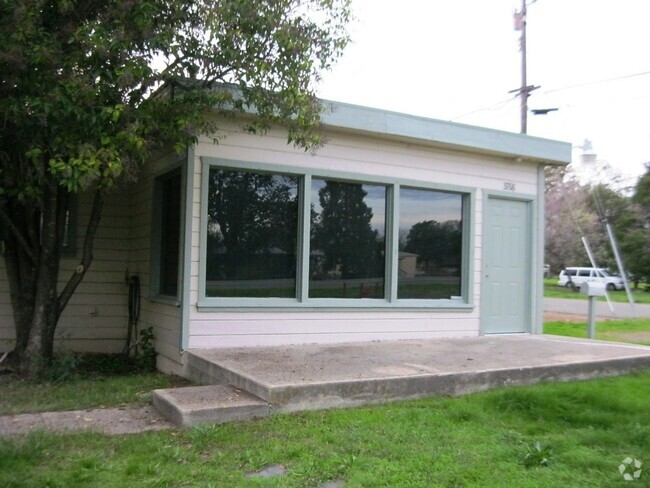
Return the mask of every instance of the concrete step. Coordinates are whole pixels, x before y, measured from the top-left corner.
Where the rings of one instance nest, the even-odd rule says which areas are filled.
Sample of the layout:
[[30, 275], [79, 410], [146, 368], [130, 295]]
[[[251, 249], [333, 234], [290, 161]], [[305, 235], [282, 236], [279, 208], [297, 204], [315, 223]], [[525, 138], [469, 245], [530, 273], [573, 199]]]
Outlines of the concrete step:
[[227, 382], [271, 404], [274, 412], [290, 412], [303, 410], [355, 406], [436, 395], [458, 395], [506, 386], [534, 384], [543, 381], [567, 381], [617, 375], [650, 368], [650, 347], [549, 336], [509, 335], [446, 339], [398, 341], [381, 341], [365, 343], [321, 344], [195, 350], [185, 352], [193, 379], [198, 381]]
[[232, 385], [257, 397], [270, 403], [270, 390], [268, 385], [254, 379], [252, 374], [248, 374], [231, 365], [223, 366], [218, 361], [214, 361], [211, 357], [202, 355], [204, 351], [199, 350], [195, 351], [186, 351], [186, 376], [193, 381], [205, 385]]
[[203, 423], [220, 423], [266, 417], [270, 415], [271, 409], [268, 403], [248, 393], [230, 385], [210, 385], [204, 386], [153, 390], [153, 407], [164, 416], [179, 426], [191, 426]]

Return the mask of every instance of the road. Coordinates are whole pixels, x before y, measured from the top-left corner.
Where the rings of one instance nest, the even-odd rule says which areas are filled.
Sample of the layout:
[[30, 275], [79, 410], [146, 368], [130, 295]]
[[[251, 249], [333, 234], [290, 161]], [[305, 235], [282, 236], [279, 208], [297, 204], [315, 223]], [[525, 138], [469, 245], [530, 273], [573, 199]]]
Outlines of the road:
[[[639, 317], [650, 318], [650, 305], [644, 304], [634, 304], [634, 311], [629, 303], [612, 302], [613, 312], [609, 308], [605, 298], [599, 298], [596, 307], [596, 316], [601, 317], [628, 318]], [[544, 311], [580, 315], [588, 315], [588, 300], [553, 298], [544, 298]]]

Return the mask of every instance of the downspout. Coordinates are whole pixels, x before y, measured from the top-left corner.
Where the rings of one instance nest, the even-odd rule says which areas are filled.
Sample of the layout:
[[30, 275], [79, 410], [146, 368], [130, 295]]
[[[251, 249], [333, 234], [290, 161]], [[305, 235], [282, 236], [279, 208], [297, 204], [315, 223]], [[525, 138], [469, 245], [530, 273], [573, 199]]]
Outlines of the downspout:
[[181, 284], [182, 295], [181, 302], [180, 352], [181, 356], [189, 346], [190, 308], [190, 293], [192, 245], [193, 199], [193, 194], [195, 174], [194, 170], [195, 162], [195, 147], [191, 146], [187, 152], [187, 160], [183, 172], [185, 179], [185, 197], [183, 201], [184, 218], [183, 253], [183, 268]]

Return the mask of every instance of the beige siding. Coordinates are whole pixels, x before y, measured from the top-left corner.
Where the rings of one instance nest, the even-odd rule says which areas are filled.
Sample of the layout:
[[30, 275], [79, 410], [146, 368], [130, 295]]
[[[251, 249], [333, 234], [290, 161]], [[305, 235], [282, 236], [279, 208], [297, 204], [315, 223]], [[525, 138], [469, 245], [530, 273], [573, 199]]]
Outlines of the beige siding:
[[[189, 170], [193, 175], [193, 187], [188, 199], [192, 212], [191, 225], [190, 282], [182, 285], [189, 287], [189, 301], [182, 306], [189, 308], [187, 343], [190, 348], [269, 345], [279, 344], [473, 336], [479, 334], [480, 324], [481, 250], [483, 242], [483, 204], [486, 192], [502, 192], [506, 183], [515, 185], [517, 194], [533, 196], [537, 193], [537, 165], [489, 155], [440, 149], [411, 142], [332, 132], [326, 144], [313, 155], [288, 145], [284, 131], [272, 131], [262, 137], [242, 133], [235, 125], [224, 122], [217, 145], [207, 136], [198, 143]], [[322, 309], [302, 310], [240, 311], [198, 310], [199, 293], [201, 212], [201, 156], [319, 170], [325, 169], [358, 177], [364, 175], [417, 183], [459, 186], [475, 193], [471, 234], [473, 240], [471, 281], [473, 309], [460, 311], [404, 310], [397, 309], [344, 311]], [[63, 316], [57, 335], [59, 346], [82, 351], [120, 351], [124, 343], [128, 317], [126, 276], [138, 274], [141, 284], [140, 328], [153, 327], [159, 368], [168, 372], [182, 373], [181, 326], [183, 309], [179, 304], [150, 298], [150, 280], [154, 181], [156, 177], [178, 165], [179, 157], [170, 152], [145, 165], [137, 183], [109, 194], [96, 240], [94, 263]], [[14, 336], [4, 263], [0, 261], [0, 351], [10, 348]], [[91, 195], [82, 195], [79, 206], [77, 248], [82, 245], [83, 226], [89, 216]], [[61, 278], [66, 279], [76, 266], [78, 259], [65, 258], [62, 264]]]
[[[149, 300], [149, 287], [153, 183], [155, 176], [180, 161], [176, 155], [156, 159], [144, 167], [137, 183], [111, 192], [107, 197], [95, 242], [93, 263], [62, 316], [56, 335], [56, 346], [61, 349], [85, 352], [120, 352], [124, 347], [128, 322], [128, 287], [126, 283], [126, 276], [137, 274], [141, 282], [141, 305], [139, 330], [153, 325], [155, 343], [159, 356], [159, 364], [163, 370], [177, 372], [181, 371], [180, 342], [180, 307]], [[4, 261], [0, 261], [0, 351], [11, 349], [15, 336]], [[79, 199], [77, 222], [77, 255], [72, 258], [63, 258], [60, 276], [62, 286], [78, 264], [83, 240], [84, 227], [89, 217], [92, 195], [83, 193]]]
[[[102, 216], [95, 239], [94, 259], [86, 275], [63, 313], [57, 329], [55, 347], [61, 350], [100, 352], [119, 352], [124, 344], [128, 314], [127, 307], [127, 288], [124, 280], [130, 242], [129, 206], [123, 189], [118, 188], [107, 195]], [[79, 195], [77, 213], [76, 256], [62, 258], [59, 279], [59, 289], [63, 287], [79, 263], [85, 230], [92, 203], [92, 195], [87, 193]], [[12, 349], [15, 334], [4, 260], [0, 264], [0, 350]]]
[[[223, 138], [217, 146], [209, 139], [202, 139], [195, 152], [192, 235], [189, 348], [196, 348], [360, 341], [371, 340], [475, 336], [479, 334], [480, 287], [481, 281], [482, 211], [485, 191], [503, 191], [505, 182], [514, 184], [518, 195], [535, 195], [537, 190], [536, 164], [525, 164], [504, 158], [443, 150], [403, 142], [389, 141], [363, 136], [331, 134], [327, 143], [313, 155], [287, 145], [285, 134], [277, 130], [262, 137], [244, 134], [233, 127], [222, 129]], [[461, 186], [469, 190], [476, 189], [472, 234], [474, 239], [472, 284], [474, 308], [469, 311], [403, 311], [392, 309], [377, 311], [360, 310], [344, 312], [324, 309], [309, 311], [285, 310], [257, 312], [240, 311], [199, 310], [199, 249], [201, 225], [200, 215], [201, 193], [201, 156], [243, 161], [349, 173], [355, 176], [364, 175], [444, 185]]]
[[141, 305], [138, 329], [153, 327], [155, 344], [158, 355], [158, 366], [163, 372], [180, 373], [182, 369], [182, 358], [180, 354], [180, 341], [181, 309], [179, 305], [151, 299], [150, 277], [151, 260], [153, 204], [154, 182], [156, 177], [176, 167], [181, 159], [185, 161], [184, 157], [171, 152], [163, 156], [153, 159], [143, 170], [136, 184], [130, 187], [131, 217], [131, 247], [129, 257], [129, 274], [139, 275], [141, 287]]

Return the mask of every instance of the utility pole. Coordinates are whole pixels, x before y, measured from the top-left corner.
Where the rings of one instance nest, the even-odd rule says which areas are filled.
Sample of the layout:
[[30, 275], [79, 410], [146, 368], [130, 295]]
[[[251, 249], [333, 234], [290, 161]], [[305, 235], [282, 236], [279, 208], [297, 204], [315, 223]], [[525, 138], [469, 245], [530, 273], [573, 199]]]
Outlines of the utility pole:
[[521, 101], [521, 133], [527, 134], [527, 119], [528, 105], [527, 101], [530, 93], [534, 90], [539, 88], [539, 86], [527, 85], [527, 59], [526, 36], [526, 30], [527, 0], [522, 0], [522, 5], [521, 10], [515, 13], [515, 30], [521, 31], [520, 43], [521, 59], [521, 84], [520, 88], [508, 92], [513, 93], [517, 92]]

